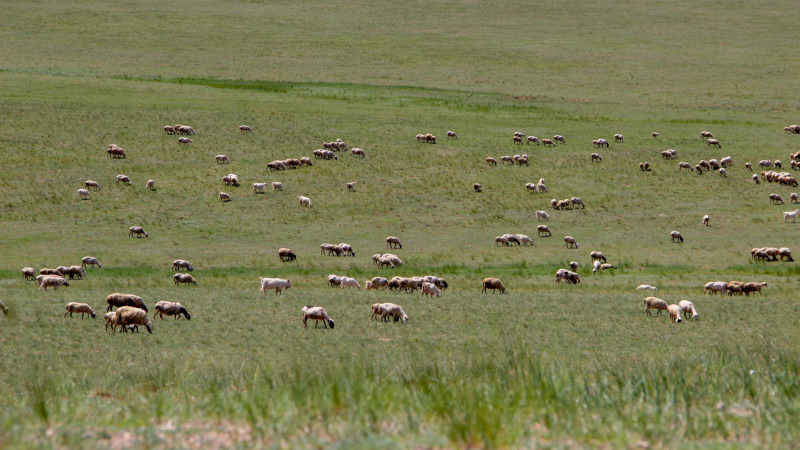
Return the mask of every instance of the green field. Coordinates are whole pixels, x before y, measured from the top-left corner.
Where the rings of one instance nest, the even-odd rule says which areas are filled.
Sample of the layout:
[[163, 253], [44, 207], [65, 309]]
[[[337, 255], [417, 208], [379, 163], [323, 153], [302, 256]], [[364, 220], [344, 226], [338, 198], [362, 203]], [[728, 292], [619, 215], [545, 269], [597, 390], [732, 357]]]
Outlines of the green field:
[[[786, 171], [800, 140], [782, 129], [799, 121], [795, 4], [787, 1], [662, 2], [418, 2], [327, 0], [314, 2], [0, 2], [0, 300], [10, 308], [0, 323], [0, 447], [385, 447], [791, 447], [800, 439], [800, 282], [797, 262], [753, 262], [753, 247], [789, 247], [798, 252], [799, 224], [782, 222], [793, 188], [753, 180], [744, 163], [780, 159]], [[193, 320], [154, 320], [154, 334], [113, 334], [104, 330], [105, 297], [114, 291], [141, 295], [149, 307], [162, 300], [182, 302]], [[446, 279], [450, 287], [437, 299], [386, 291], [343, 290], [326, 287], [329, 273], [358, 278], [437, 275]], [[44, 292], [21, 277], [20, 269], [76, 265], [89, 254], [104, 264], [68, 287]], [[693, 301], [702, 319], [678, 324], [645, 315], [638, 284], [652, 284], [666, 302]], [[363, 160], [340, 151], [337, 159], [290, 171], [268, 172], [267, 162], [306, 156], [337, 137], [367, 152]], [[763, 297], [703, 296], [704, 283], [718, 280], [766, 281]], [[411, 318], [407, 325], [369, 321], [371, 303], [400, 303]], [[677, 163], [732, 156], [728, 174], [679, 172]], [[337, 324], [334, 330], [302, 328], [303, 305], [324, 306]], [[191, 260], [198, 286], [174, 286], [170, 266], [174, 259]], [[551, 148], [512, 144], [514, 131], [545, 138], [563, 134], [567, 143]], [[293, 286], [280, 296], [259, 294], [259, 277], [289, 278]], [[100, 317], [94, 320], [61, 317], [71, 301], [89, 302]], [[496, 247], [494, 236], [517, 232], [534, 238], [534, 247]], [[179, 123], [195, 127], [192, 145], [180, 145], [162, 127]], [[525, 153], [531, 166], [486, 166], [484, 158]], [[582, 284], [554, 283], [555, 271], [578, 261]], [[356, 258], [319, 255], [322, 242], [352, 244]], [[618, 269], [593, 275], [589, 251], [602, 251]], [[370, 256], [391, 251], [404, 260], [402, 268], [377, 268]], [[503, 279], [507, 295], [479, 293], [485, 276]], [[554, 211], [550, 199], [583, 198], [584, 210]], [[551, 238], [537, 237], [536, 210], [548, 210]], [[251, 183], [282, 181], [285, 189], [254, 196]], [[83, 202], [76, 194], [90, 178], [103, 186]], [[523, 185], [545, 178], [549, 193], [529, 194]], [[109, 159], [105, 150], [113, 142], [126, 150], [127, 159]], [[276, 251], [291, 247], [299, 259], [281, 264]], [[149, 239], [128, 239], [129, 226], [144, 226]], [[699, 134], [711, 130], [723, 149], [709, 148]], [[223, 187], [222, 176], [237, 173], [242, 187]], [[404, 248], [387, 251], [384, 238], [399, 236]], [[418, 133], [435, 133], [436, 145], [416, 143]], [[128, 174], [133, 186], [115, 186], [116, 174]], [[566, 234], [578, 239], [577, 251], [563, 247]], [[598, 137], [613, 142], [608, 150], [591, 147]], [[787, 205], [770, 205], [768, 194], [781, 194]], [[660, 158], [668, 147], [678, 150], [676, 161]], [[312, 198], [312, 209], [298, 206], [300, 194]], [[670, 243], [672, 230], [680, 230], [686, 242]], [[214, 164], [216, 154], [228, 155], [231, 165]], [[220, 191], [230, 192], [233, 202], [218, 202]], [[445, 140], [447, 130], [457, 131], [459, 140]], [[653, 171], [637, 170], [647, 160]]]

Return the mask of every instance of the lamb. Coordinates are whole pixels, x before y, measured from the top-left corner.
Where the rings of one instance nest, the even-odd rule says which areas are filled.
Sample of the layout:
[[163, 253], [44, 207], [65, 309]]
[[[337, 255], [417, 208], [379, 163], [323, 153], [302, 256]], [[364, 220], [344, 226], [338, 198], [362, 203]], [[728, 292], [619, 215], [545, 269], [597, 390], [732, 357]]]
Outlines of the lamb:
[[517, 234], [515, 235], [519, 242], [521, 246], [533, 246], [534, 244], [533, 240], [529, 237], [526, 235], [521, 234]]
[[187, 145], [194, 142], [190, 139], [185, 137], [182, 137], [178, 139], [179, 146], [181, 144], [185, 144]]
[[142, 298], [136, 295], [119, 293], [114, 293], [107, 296], [106, 301], [108, 305], [107, 312], [111, 311], [114, 307], [118, 307], [118, 308], [126, 306], [137, 308], [147, 311], [148, 310]]
[[458, 135], [455, 132], [451, 131], [447, 131], [447, 139], [458, 139]]
[[181, 259], [173, 261], [172, 266], [172, 270], [178, 272], [182, 269], [186, 269], [189, 271], [193, 271], [193, 267], [191, 263], [189, 261], [185, 260], [179, 260]]
[[110, 324], [112, 328], [112, 332], [115, 332], [116, 328], [116, 312], [107, 312], [104, 317], [105, 323], [105, 329], [106, 333]]
[[615, 134], [614, 136], [615, 142], [617, 142], [624, 143], [624, 139], [623, 135], [619, 134]]
[[265, 294], [266, 290], [271, 289], [275, 289], [275, 295], [282, 294], [282, 289], [288, 289], [291, 287], [290, 280], [286, 279], [274, 278], [265, 278], [261, 277], [260, 280], [261, 284], [261, 288], [260, 293]]
[[698, 320], [699, 316], [696, 311], [693, 303], [687, 300], [681, 300], [678, 305], [683, 313], [684, 318], [688, 318]]
[[673, 231], [670, 233], [671, 239], [671, 240], [673, 243], [678, 242], [682, 243], [683, 241], [683, 239], [681, 233], [677, 231]]
[[668, 307], [667, 303], [663, 300], [659, 298], [655, 297], [646, 297], [644, 300], [644, 304], [646, 308], [646, 314], [651, 317], [650, 309], [656, 309], [657, 311], [656, 317], [660, 315], [661, 311], [667, 311]]
[[510, 241], [509, 243], [508, 239], [503, 236], [497, 236], [495, 239], [496, 246], [498, 246], [502, 245], [507, 247], [510, 246]]
[[348, 182], [347, 184], [346, 182], [346, 187], [347, 191], [354, 191], [355, 185], [356, 187], [357, 182]]
[[541, 236], [546, 237], [550, 237], [552, 234], [548, 226], [544, 225], [538, 225], [537, 228], [538, 235], [541, 237]]
[[646, 162], [646, 161], [639, 164], [640, 171], [650, 171], [650, 167], [649, 162]]
[[703, 171], [703, 170], [702, 166], [696, 164], [695, 169], [699, 175], [702, 175]]
[[230, 164], [230, 160], [227, 156], [223, 154], [220, 154], [215, 156], [215, 162], [218, 164]]
[[310, 199], [310, 198], [303, 196], [299, 196], [296, 198], [298, 198], [300, 206], [308, 207], [312, 207], [312, 203]]
[[594, 261], [592, 274], [596, 273], [599, 270], [603, 271], [606, 270], [613, 269], [617, 269], [617, 267], [607, 263], [603, 264], [598, 261]]
[[636, 287], [636, 290], [653, 290], [653, 291], [657, 290], [657, 288], [653, 286], [645, 284], [644, 284]]
[[278, 190], [283, 191], [283, 186], [282, 182], [272, 182], [272, 189], [273, 191]]
[[549, 221], [549, 215], [546, 211], [537, 210], [536, 213], [537, 221]]
[[795, 211], [788, 212], [784, 212], [784, 224], [788, 219], [792, 219], [792, 223], [796, 223], [796, 219], [800, 210], [793, 210]]
[[431, 296], [440, 297], [440, 292], [436, 285], [432, 283], [428, 282], [423, 282], [421, 288], [422, 296]]
[[79, 189], [77, 190], [78, 196], [78, 198], [82, 200], [88, 200], [89, 198], [89, 191], [85, 189]]
[[147, 181], [145, 188], [151, 190], [151, 191], [155, 191], [154, 182], [154, 181], [155, 180], [151, 179]]
[[387, 246], [387, 248], [391, 248], [393, 249], [398, 248], [402, 249], [402, 244], [398, 238], [393, 236], [389, 236], [385, 239]]
[[49, 275], [51, 276], [44, 276], [39, 280], [38, 276], [37, 278], [40, 282], [39, 286], [39, 290], [46, 289], [51, 286], [57, 291], [58, 287], [64, 286], [66, 287], [70, 284], [62, 277], [55, 276]]
[[476, 192], [482, 192], [482, 184], [478, 183], [474, 183], [473, 186], [473, 190]]
[[88, 191], [91, 187], [95, 189], [99, 192], [101, 189], [100, 184], [97, 182], [92, 180], [88, 180], [84, 182], [85, 186], [85, 187]]
[[175, 320], [180, 319], [182, 313], [188, 321], [191, 317], [187, 310], [180, 303], [164, 301], [159, 301], [155, 306], [155, 311], [153, 317], [154, 320], [157, 314], [163, 321], [163, 315], [171, 316], [175, 316]]
[[780, 204], [784, 204], [784, 199], [783, 201], [782, 197], [778, 194], [773, 193], [769, 195], [770, 203], [775, 205]]
[[68, 313], [72, 318], [74, 313], [81, 313], [81, 318], [83, 319], [85, 315], [89, 315], [91, 318], [95, 318], [96, 315], [88, 303], [71, 302], [66, 305], [66, 310], [63, 317], [65, 317]]
[[598, 161], [596, 162], [600, 162], [602, 161], [602, 157], [597, 153], [592, 153], [591, 156], [591, 161], [593, 162]]
[[224, 192], [220, 192], [218, 196], [218, 200], [224, 202], [228, 202], [232, 201], [230, 194]]
[[707, 283], [704, 287], [704, 294], [708, 292], [711, 295], [715, 295], [718, 291], [721, 295], [725, 295], [728, 287], [728, 283], [720, 281], [715, 282], [711, 282]]
[[296, 259], [296, 256], [291, 249], [285, 248], [280, 248], [278, 253], [279, 257], [282, 262], [292, 261]]
[[125, 175], [121, 174], [116, 176], [116, 183], [118, 186], [121, 181], [123, 184], [132, 185], [132, 183], [129, 177]]
[[533, 143], [536, 145], [540, 145], [541, 141], [535, 136], [528, 136], [527, 141], [528, 144]]
[[317, 328], [318, 323], [321, 319], [326, 329], [329, 325], [332, 330], [334, 327], [334, 322], [323, 307], [316, 307], [309, 305], [302, 308], [303, 318], [303, 322], [304, 328], [307, 328], [307, 320], [311, 319], [315, 320], [315, 328]]
[[482, 282], [482, 289], [481, 293], [487, 293], [487, 289], [492, 289], [494, 294], [496, 290], [500, 290], [501, 294], [504, 294], [506, 289], [502, 282], [496, 278], [485, 278]]
[[488, 164], [486, 165], [492, 165], [496, 166], [497, 164], [497, 162], [495, 158], [491, 157], [487, 157], [484, 161]]
[[559, 142], [563, 144], [566, 144], [565, 139], [563, 136], [559, 135], [555, 135], [553, 138], [554, 143], [555, 142]]
[[253, 183], [252, 185], [253, 193], [256, 194], [263, 194], [265, 189], [267, 185], [267, 183]]
[[725, 168], [720, 168], [719, 171], [720, 176], [723, 177], [727, 177], [727, 173]]
[[577, 242], [574, 237], [569, 236], [565, 236], [564, 239], [564, 243], [565, 247], [575, 249], [577, 249], [579, 246]]
[[30, 267], [26, 267], [22, 269], [22, 273], [23, 279], [28, 280], [35, 280], [36, 278], [36, 273], [34, 268]]
[[667, 309], [670, 317], [670, 322], [673, 323], [680, 323], [682, 320], [680, 316], [681, 309], [679, 305], [674, 304], [670, 304]]
[[606, 257], [604, 256], [602, 252], [597, 251], [593, 251], [589, 254], [593, 262], [596, 261], [602, 261], [602, 263], [606, 263], [607, 261]]
[[702, 219], [702, 224], [705, 226], [710, 226], [709, 223], [710, 219], [709, 215], [704, 215]]
[[242, 125], [238, 127], [240, 132], [244, 132], [251, 133], [252, 131], [251, 127], [246, 125]]
[[409, 319], [403, 308], [398, 305], [390, 303], [384, 303], [380, 309], [382, 317], [382, 320], [388, 322], [390, 318], [394, 318], [395, 322], [401, 321], [405, 324], [407, 324]]
[[135, 234], [137, 238], [141, 238], [142, 235], [147, 238], [149, 237], [148, 233], [146, 233], [142, 227], [138, 226], [133, 226], [129, 228], [129, 238], [134, 236]]
[[152, 334], [153, 326], [146, 311], [141, 309], [129, 306], [121, 306], [116, 312], [115, 321], [115, 325], [121, 325], [123, 331], [127, 332], [127, 325], [133, 325], [138, 333], [138, 325], [142, 325], [145, 326], [149, 333]]
[[353, 148], [351, 151], [351, 156], [357, 156], [365, 159], [366, 155], [363, 149], [359, 148]]
[[187, 284], [192, 283], [197, 286], [197, 282], [195, 278], [191, 275], [183, 273], [176, 273], [173, 277], [175, 286], [176, 285], [181, 284]]

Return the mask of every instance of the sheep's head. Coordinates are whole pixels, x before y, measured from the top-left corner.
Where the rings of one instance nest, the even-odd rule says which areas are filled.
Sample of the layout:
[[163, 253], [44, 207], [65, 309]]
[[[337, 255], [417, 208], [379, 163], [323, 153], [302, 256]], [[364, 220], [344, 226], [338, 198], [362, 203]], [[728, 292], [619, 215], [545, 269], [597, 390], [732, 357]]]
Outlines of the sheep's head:
[[334, 321], [331, 319], [328, 320], [329, 327], [333, 329], [334, 327]]
[[152, 323], [148, 321], [145, 325], [149, 333], [152, 334], [153, 327]]
[[63, 286], [69, 286], [69, 283], [65, 281], [63, 284]]
[[96, 319], [96, 313], [95, 313], [92, 311], [90, 315], [92, 316], [90, 317], [94, 319], [95, 317]]
[[407, 324], [409, 319], [407, 315], [403, 315], [403, 323], [406, 324]]
[[682, 322], [682, 320], [679, 315], [676, 320], [676, 323], [678, 323]]
[[181, 307], [179, 311], [179, 314], [183, 314], [188, 321], [189, 319], [190, 321], [191, 317], [187, 310], [183, 307]]

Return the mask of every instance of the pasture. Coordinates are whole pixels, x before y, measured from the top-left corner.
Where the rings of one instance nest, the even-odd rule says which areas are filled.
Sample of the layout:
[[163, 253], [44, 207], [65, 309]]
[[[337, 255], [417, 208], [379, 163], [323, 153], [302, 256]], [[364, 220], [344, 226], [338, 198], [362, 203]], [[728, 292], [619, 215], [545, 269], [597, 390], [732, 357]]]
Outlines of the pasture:
[[[797, 99], [799, 54], [786, 47], [795, 35], [790, 2], [615, 2], [531, 4], [523, 2], [329, 2], [140, 2], [4, 2], [0, 70], [0, 300], [10, 308], [0, 323], [0, 447], [311, 447], [354, 447], [791, 446], [800, 434], [798, 266], [796, 262], [753, 262], [751, 247], [791, 247], [797, 257], [800, 224], [782, 222], [793, 188], [750, 179], [760, 159], [782, 160], [786, 171], [800, 136], [784, 134], [782, 127], [800, 122]], [[104, 330], [105, 297], [112, 292], [135, 293], [151, 307], [159, 300], [182, 302], [192, 320], [154, 320], [154, 334], [113, 334]], [[437, 275], [450, 284], [439, 299], [395, 292], [331, 289], [325, 280], [330, 273], [357, 278]], [[89, 254], [104, 264], [68, 287], [43, 292], [19, 270], [79, 264]], [[337, 137], [366, 152], [364, 160], [338, 151], [338, 159], [295, 170], [268, 172], [269, 161], [304, 157]], [[647, 295], [694, 302], [702, 319], [678, 324], [645, 315], [642, 300]], [[767, 281], [763, 296], [703, 296], [706, 281]], [[378, 301], [401, 304], [411, 318], [407, 325], [369, 321], [370, 305]], [[723, 179], [717, 172], [678, 172], [678, 163], [730, 156], [734, 162]], [[337, 324], [334, 330], [302, 328], [302, 306], [323, 305]], [[191, 260], [198, 285], [174, 286], [170, 264], [177, 259]], [[515, 130], [544, 139], [563, 134], [567, 144], [549, 148], [511, 143]], [[259, 295], [259, 276], [291, 279], [291, 288], [279, 295]], [[536, 242], [532, 247], [497, 247], [494, 238], [505, 233], [527, 234]], [[62, 318], [66, 303], [89, 302], [98, 319]], [[486, 156], [528, 154], [531, 166], [484, 164]], [[182, 145], [162, 127], [181, 123], [196, 129], [191, 144]], [[602, 251], [618, 269], [592, 275], [589, 251]], [[352, 244], [356, 257], [321, 256], [322, 242]], [[582, 284], [555, 283], [555, 272], [575, 260]], [[405, 263], [394, 270], [373, 265], [371, 254], [395, 252]], [[555, 211], [549, 200], [582, 197], [586, 209]], [[484, 277], [503, 279], [507, 294], [480, 294]], [[552, 237], [537, 237], [536, 210], [547, 210]], [[252, 194], [251, 183], [281, 181], [285, 190]], [[86, 180], [98, 180], [102, 189], [79, 201], [77, 193]], [[528, 193], [523, 185], [545, 178], [549, 193]], [[126, 159], [109, 159], [105, 151], [112, 142], [125, 149]], [[698, 133], [711, 130], [723, 148], [709, 148]], [[283, 263], [276, 254], [281, 247], [292, 248], [298, 260]], [[143, 226], [149, 238], [127, 238], [130, 226]], [[222, 176], [237, 173], [241, 187], [222, 186]], [[389, 251], [383, 239], [397, 235], [404, 248]], [[418, 133], [435, 133], [437, 144], [416, 143]], [[117, 174], [129, 175], [132, 186], [115, 185]], [[783, 195], [786, 205], [770, 205], [770, 193]], [[609, 139], [610, 148], [592, 148], [592, 139]], [[576, 237], [579, 249], [564, 248], [566, 235]], [[678, 151], [676, 160], [661, 159], [663, 149]], [[638, 284], [657, 285], [657, 292], [635, 291]], [[681, 231], [684, 243], [669, 242], [672, 230]], [[297, 204], [301, 194], [314, 201], [310, 209]], [[227, 154], [231, 164], [215, 164], [217, 154]], [[231, 194], [232, 202], [217, 201], [221, 191]]]

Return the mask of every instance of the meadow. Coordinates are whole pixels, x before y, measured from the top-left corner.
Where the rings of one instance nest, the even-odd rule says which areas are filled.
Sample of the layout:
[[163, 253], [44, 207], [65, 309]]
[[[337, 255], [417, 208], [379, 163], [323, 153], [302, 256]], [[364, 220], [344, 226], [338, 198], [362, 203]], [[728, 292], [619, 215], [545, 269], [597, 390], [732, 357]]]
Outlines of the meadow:
[[[10, 308], [0, 324], [0, 447], [379, 447], [790, 447], [800, 438], [800, 310], [797, 262], [755, 263], [749, 249], [766, 246], [797, 248], [798, 224], [782, 223], [792, 188], [753, 182], [744, 162], [781, 159], [786, 169], [800, 138], [782, 131], [799, 118], [792, 2], [552, 2], [237, 1], [201, 2], [0, 2], [0, 56], [0, 300]], [[159, 300], [180, 301], [192, 315], [191, 321], [154, 319], [154, 334], [113, 334], [104, 330], [105, 297], [112, 292], [136, 293], [151, 307]], [[451, 286], [437, 299], [401, 293], [330, 289], [325, 278], [332, 273], [354, 277], [438, 275]], [[77, 264], [89, 254], [104, 265], [59, 291], [40, 291], [19, 270]], [[678, 324], [645, 315], [637, 285], [647, 283], [669, 303], [691, 300], [701, 319]], [[337, 138], [366, 151], [363, 161], [347, 154], [297, 170], [267, 172], [268, 161], [301, 157]], [[766, 281], [763, 297], [703, 296], [703, 284], [717, 280]], [[678, 171], [677, 162], [733, 156], [727, 177]], [[400, 303], [411, 318], [407, 325], [369, 321], [369, 306], [376, 302]], [[389, 234], [402, 239], [402, 268], [376, 268], [370, 255], [384, 252]], [[337, 323], [334, 330], [302, 328], [303, 305], [323, 305]], [[174, 259], [191, 260], [198, 286], [173, 286], [170, 265]], [[568, 143], [551, 148], [511, 144], [515, 130], [546, 139], [561, 133]], [[259, 277], [289, 278], [293, 286], [281, 295], [259, 295]], [[534, 247], [497, 248], [494, 236], [517, 232], [534, 237]], [[162, 127], [179, 123], [194, 126], [193, 144], [181, 147]], [[531, 167], [485, 165], [485, 157], [528, 153]], [[98, 319], [61, 318], [71, 300], [91, 303]], [[579, 262], [580, 285], [555, 283], [554, 274], [573, 260]], [[352, 244], [357, 257], [320, 256], [322, 242]], [[619, 269], [592, 275], [589, 251], [602, 251]], [[582, 197], [586, 210], [553, 211], [550, 198]], [[508, 289], [506, 295], [479, 293], [483, 277], [500, 277]], [[537, 238], [535, 210], [548, 210], [553, 237]], [[251, 182], [283, 181], [285, 191], [252, 195]], [[623, 133], [626, 141], [597, 151], [590, 141]], [[75, 193], [90, 178], [103, 187], [83, 202]], [[111, 142], [125, 148], [127, 159], [109, 159], [104, 151]], [[545, 178], [549, 193], [529, 194], [523, 185]], [[711, 130], [724, 147], [709, 148], [698, 134]], [[150, 238], [128, 239], [128, 227], [143, 225]], [[293, 248], [297, 261], [280, 263], [279, 247]], [[220, 178], [236, 172], [243, 186], [224, 187]], [[775, 191], [788, 200], [785, 206], [771, 206], [767, 196]], [[431, 132], [438, 144], [418, 144], [414, 135]], [[666, 162], [660, 155], [668, 147], [678, 150], [678, 159]], [[114, 185], [116, 174], [130, 175], [133, 186]], [[563, 247], [566, 234], [578, 239], [577, 251]], [[681, 230], [685, 243], [670, 243], [671, 230]], [[297, 205], [299, 194], [312, 198], [312, 209]], [[227, 154], [231, 165], [215, 165], [216, 154]], [[233, 195], [230, 204], [217, 201], [220, 190]], [[638, 171], [641, 161], [650, 161], [652, 172]], [[589, 161], [592, 151], [604, 156], [601, 164]], [[459, 140], [445, 140], [446, 130], [457, 131]], [[155, 192], [143, 187], [154, 178]]]

